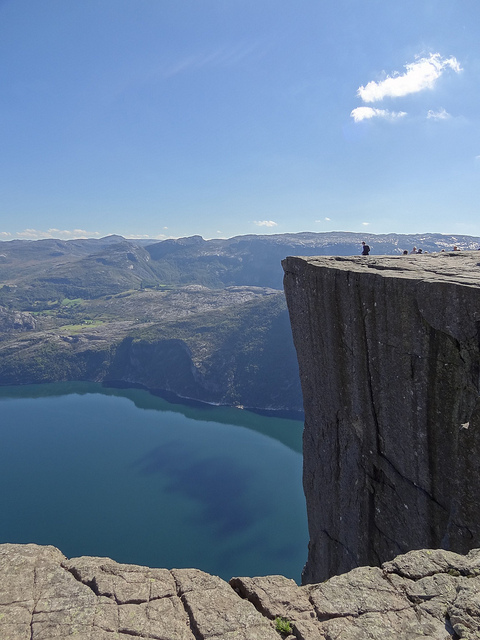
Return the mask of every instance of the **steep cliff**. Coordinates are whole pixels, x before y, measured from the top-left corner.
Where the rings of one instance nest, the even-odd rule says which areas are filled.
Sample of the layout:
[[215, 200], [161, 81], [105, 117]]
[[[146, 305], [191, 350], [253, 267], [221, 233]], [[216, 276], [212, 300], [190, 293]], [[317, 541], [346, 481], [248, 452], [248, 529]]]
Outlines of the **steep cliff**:
[[464, 553], [479, 543], [480, 535], [480, 413], [479, 390], [480, 350], [480, 253], [464, 252], [391, 257], [312, 258], [290, 257], [283, 261], [285, 273], [284, 283], [298, 357], [306, 417], [304, 436], [304, 481], [310, 533], [309, 554], [303, 582], [315, 582], [364, 564], [377, 565], [411, 549], [442, 548]]
[[[480, 635], [480, 549], [465, 556], [443, 551], [416, 551], [399, 557], [380, 568], [362, 567], [321, 584], [299, 587], [292, 580], [279, 576], [248, 578], [234, 578], [229, 582], [195, 569], [162, 569], [120, 564], [108, 558], [84, 557], [69, 560], [55, 547], [49, 546], [0, 544], [0, 637], [4, 640], [64, 640], [110, 640], [142, 638], [149, 640], [299, 640], [349, 640], [391, 638], [402, 640], [421, 638], [425, 640], [472, 640]], [[282, 634], [276, 631], [276, 618], [283, 618], [291, 632]]]

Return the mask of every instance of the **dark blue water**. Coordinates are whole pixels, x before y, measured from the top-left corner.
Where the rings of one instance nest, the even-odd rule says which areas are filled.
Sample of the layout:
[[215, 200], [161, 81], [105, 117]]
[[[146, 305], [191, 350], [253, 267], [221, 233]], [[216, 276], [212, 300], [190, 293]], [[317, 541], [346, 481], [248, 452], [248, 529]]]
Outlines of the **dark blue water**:
[[236, 409], [213, 407], [195, 407], [171, 404], [142, 390], [116, 390], [89, 383], [66, 383], [0, 388], [0, 542], [53, 544], [69, 557], [84, 555], [107, 556], [119, 561], [157, 567], [196, 567], [222, 577], [282, 574], [299, 581], [307, 550], [308, 539], [304, 499], [301, 483], [302, 464], [301, 447], [302, 422], [261, 416]]

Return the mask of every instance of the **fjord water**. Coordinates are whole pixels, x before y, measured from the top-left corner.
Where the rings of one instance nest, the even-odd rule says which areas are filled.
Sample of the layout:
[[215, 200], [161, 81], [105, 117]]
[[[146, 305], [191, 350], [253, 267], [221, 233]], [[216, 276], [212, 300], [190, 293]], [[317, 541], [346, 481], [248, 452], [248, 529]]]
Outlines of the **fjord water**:
[[69, 557], [84, 555], [107, 556], [117, 561], [157, 567], [195, 567], [222, 577], [282, 574], [298, 581], [306, 558], [308, 539], [302, 482], [301, 421], [261, 416], [239, 409], [173, 404], [139, 389], [107, 389], [92, 383], [62, 383], [0, 388], [0, 542], [53, 544]]

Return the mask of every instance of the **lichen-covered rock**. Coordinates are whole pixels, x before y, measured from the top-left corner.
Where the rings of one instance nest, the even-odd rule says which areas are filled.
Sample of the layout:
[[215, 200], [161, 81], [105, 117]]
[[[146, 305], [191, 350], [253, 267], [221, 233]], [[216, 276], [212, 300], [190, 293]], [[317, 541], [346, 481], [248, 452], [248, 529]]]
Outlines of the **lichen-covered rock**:
[[284, 284], [299, 363], [305, 411], [304, 454], [304, 480], [310, 535], [309, 553], [303, 581], [316, 582], [360, 565], [377, 565], [411, 549], [440, 548], [465, 553], [480, 541], [480, 413], [479, 390], [480, 354], [480, 252], [458, 252], [407, 256], [362, 257], [286, 258]]

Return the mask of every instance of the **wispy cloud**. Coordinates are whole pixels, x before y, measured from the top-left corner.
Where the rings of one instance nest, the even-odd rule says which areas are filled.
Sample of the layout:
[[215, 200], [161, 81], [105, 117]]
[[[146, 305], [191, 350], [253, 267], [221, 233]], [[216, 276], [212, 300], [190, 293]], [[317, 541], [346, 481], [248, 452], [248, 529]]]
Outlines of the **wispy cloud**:
[[61, 230], [52, 228], [45, 231], [30, 229], [26, 229], [15, 234], [16, 237], [23, 239], [30, 239], [34, 240], [39, 239], [62, 239], [66, 240], [70, 239], [91, 238], [99, 237], [102, 235], [98, 232], [90, 232], [82, 229], [66, 230]]
[[380, 109], [371, 107], [358, 107], [353, 109], [350, 115], [356, 123], [366, 119], [377, 118], [381, 118], [392, 121], [397, 119], [402, 118], [407, 115], [406, 112], [394, 112], [387, 110]]
[[169, 237], [164, 234], [144, 234], [132, 233], [126, 232], [128, 233], [120, 233], [119, 235], [129, 239], [144, 239], [161, 240], [166, 239]]
[[449, 113], [443, 108], [440, 109], [436, 111], [430, 110], [429, 110], [427, 114], [427, 119], [440, 120], [445, 120], [450, 118], [451, 117]]
[[238, 63], [258, 50], [258, 43], [239, 43], [238, 45], [229, 47], [221, 47], [211, 51], [188, 56], [173, 63], [164, 69], [163, 75], [168, 78], [190, 71], [195, 71], [209, 66], [224, 67], [228, 67]]
[[0, 232], [0, 237], [5, 238], [11, 237], [12, 234], [9, 232]]
[[369, 103], [382, 100], [386, 97], [401, 97], [427, 89], [432, 89], [435, 83], [448, 67], [458, 74], [462, 69], [456, 57], [442, 58], [439, 53], [434, 53], [427, 57], [421, 58], [412, 63], [405, 65], [406, 72], [402, 74], [396, 72], [392, 76], [388, 76], [380, 82], [372, 81], [365, 86], [359, 87], [357, 94], [364, 102]]
[[254, 221], [254, 223], [256, 226], [265, 227], [273, 227], [277, 226], [277, 223], [273, 221], [269, 220], [265, 220], [261, 221]]
[[368, 222], [362, 222], [362, 225], [364, 226], [368, 226], [371, 224]]

